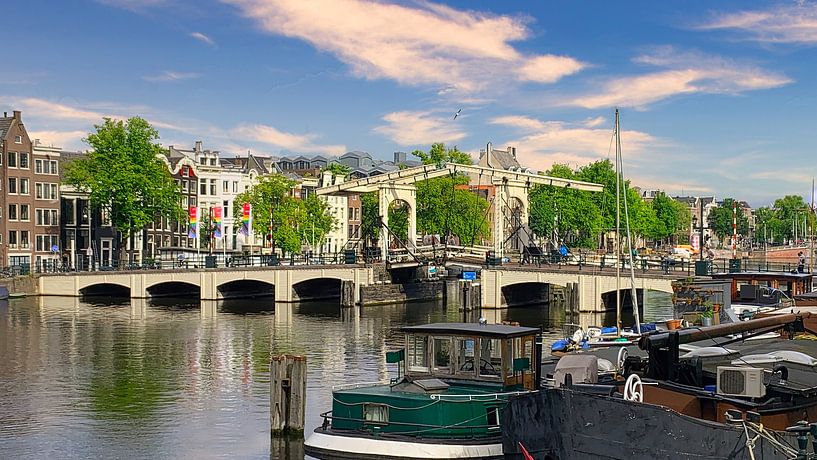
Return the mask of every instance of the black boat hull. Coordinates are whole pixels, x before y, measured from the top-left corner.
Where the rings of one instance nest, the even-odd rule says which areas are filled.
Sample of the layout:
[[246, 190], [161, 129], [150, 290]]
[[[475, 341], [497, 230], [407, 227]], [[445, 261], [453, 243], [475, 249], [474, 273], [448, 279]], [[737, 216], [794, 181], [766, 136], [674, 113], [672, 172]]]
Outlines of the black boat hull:
[[[598, 459], [619, 459], [623, 460], [644, 459], [726, 459], [737, 460], [750, 458], [743, 429], [725, 424], [693, 418], [660, 406], [626, 401], [619, 397], [601, 396], [563, 388], [559, 389], [544, 389], [537, 393], [514, 397], [503, 411], [501, 417], [505, 459], [523, 459], [519, 443], [537, 460]], [[754, 450], [756, 460], [785, 459], [784, 455], [775, 451], [768, 442], [758, 438]], [[793, 439], [787, 439], [789, 445], [794, 444]]]

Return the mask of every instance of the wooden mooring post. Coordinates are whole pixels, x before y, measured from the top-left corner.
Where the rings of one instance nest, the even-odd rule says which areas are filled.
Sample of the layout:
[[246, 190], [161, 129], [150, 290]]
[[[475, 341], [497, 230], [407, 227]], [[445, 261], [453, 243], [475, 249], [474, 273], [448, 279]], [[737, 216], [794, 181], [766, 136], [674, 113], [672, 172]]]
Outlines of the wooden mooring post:
[[272, 435], [303, 435], [304, 421], [306, 390], [306, 360], [304, 356], [282, 355], [271, 357], [270, 368], [270, 426]]

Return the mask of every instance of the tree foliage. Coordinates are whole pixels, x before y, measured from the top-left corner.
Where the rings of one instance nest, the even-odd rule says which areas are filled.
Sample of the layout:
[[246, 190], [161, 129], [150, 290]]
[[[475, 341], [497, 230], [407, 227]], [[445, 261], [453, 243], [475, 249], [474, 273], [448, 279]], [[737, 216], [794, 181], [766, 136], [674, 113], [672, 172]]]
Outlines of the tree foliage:
[[755, 242], [783, 242], [795, 239], [795, 230], [798, 238], [802, 238], [806, 234], [811, 232], [817, 222], [809, 204], [800, 196], [794, 195], [789, 195], [775, 200], [773, 207], [761, 207], [755, 211]]
[[[730, 198], [725, 198], [721, 206], [716, 207], [711, 210], [708, 216], [708, 224], [717, 237], [722, 239], [733, 234], [732, 221], [733, 223], [733, 207], [734, 199]], [[737, 234], [744, 236], [749, 234], [749, 223], [748, 219], [738, 206], [737, 219]]]
[[351, 168], [347, 165], [336, 162], [331, 162], [321, 170], [325, 172], [330, 172], [334, 175], [345, 177], [351, 173]]
[[85, 141], [92, 149], [86, 156], [68, 163], [65, 168], [65, 182], [88, 194], [92, 207], [108, 211], [113, 225], [125, 238], [144, 228], [159, 217], [178, 220], [183, 219], [184, 213], [180, 201], [180, 191], [166, 165], [159, 157], [164, 154], [162, 147], [156, 142], [160, 135], [147, 121], [137, 116], [124, 121], [105, 118], [101, 125], [95, 125], [96, 132], [89, 134]]
[[[472, 245], [490, 237], [490, 227], [485, 215], [489, 206], [488, 201], [468, 189], [469, 177], [463, 174], [455, 174], [417, 182], [417, 229], [420, 234], [453, 235], [458, 238], [461, 244]], [[472, 161], [471, 156], [455, 148], [446, 148], [444, 143], [434, 143], [428, 153], [418, 150], [411, 153], [424, 164], [436, 164], [453, 163], [471, 165]]]
[[[287, 253], [298, 253], [304, 244], [320, 244], [336, 222], [330, 212], [328, 203], [314, 195], [302, 200], [292, 197], [290, 191], [296, 182], [282, 175], [275, 174], [263, 177], [248, 190], [236, 196], [235, 203], [250, 203], [252, 207], [253, 232], [258, 235], [264, 235], [272, 244]], [[241, 218], [242, 207], [237, 205], [234, 209], [234, 218]]]
[[440, 165], [446, 163], [452, 163], [470, 165], [473, 163], [472, 159], [469, 154], [459, 151], [456, 147], [447, 149], [444, 143], [434, 143], [427, 153], [420, 150], [413, 151], [412, 155], [418, 158], [424, 164], [433, 164]]

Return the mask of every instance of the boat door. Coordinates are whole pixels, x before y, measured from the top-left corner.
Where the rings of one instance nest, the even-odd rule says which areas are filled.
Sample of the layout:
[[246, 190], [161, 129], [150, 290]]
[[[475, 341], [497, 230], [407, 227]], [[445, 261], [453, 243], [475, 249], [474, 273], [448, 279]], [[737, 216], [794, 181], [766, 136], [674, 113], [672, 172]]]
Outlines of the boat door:
[[535, 335], [531, 335], [504, 340], [502, 353], [503, 359], [503, 363], [504, 383], [505, 387], [514, 387], [523, 388], [527, 390], [534, 390], [536, 377], [535, 358]]

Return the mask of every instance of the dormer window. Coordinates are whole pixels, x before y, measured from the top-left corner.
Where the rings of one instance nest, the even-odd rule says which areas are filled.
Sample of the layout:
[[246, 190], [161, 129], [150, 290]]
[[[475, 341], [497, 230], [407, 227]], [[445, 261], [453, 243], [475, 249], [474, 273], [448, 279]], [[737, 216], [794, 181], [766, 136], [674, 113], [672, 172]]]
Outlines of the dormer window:
[[16, 135], [15, 138], [14, 142], [17, 144], [22, 144], [22, 136], [20, 135]]

